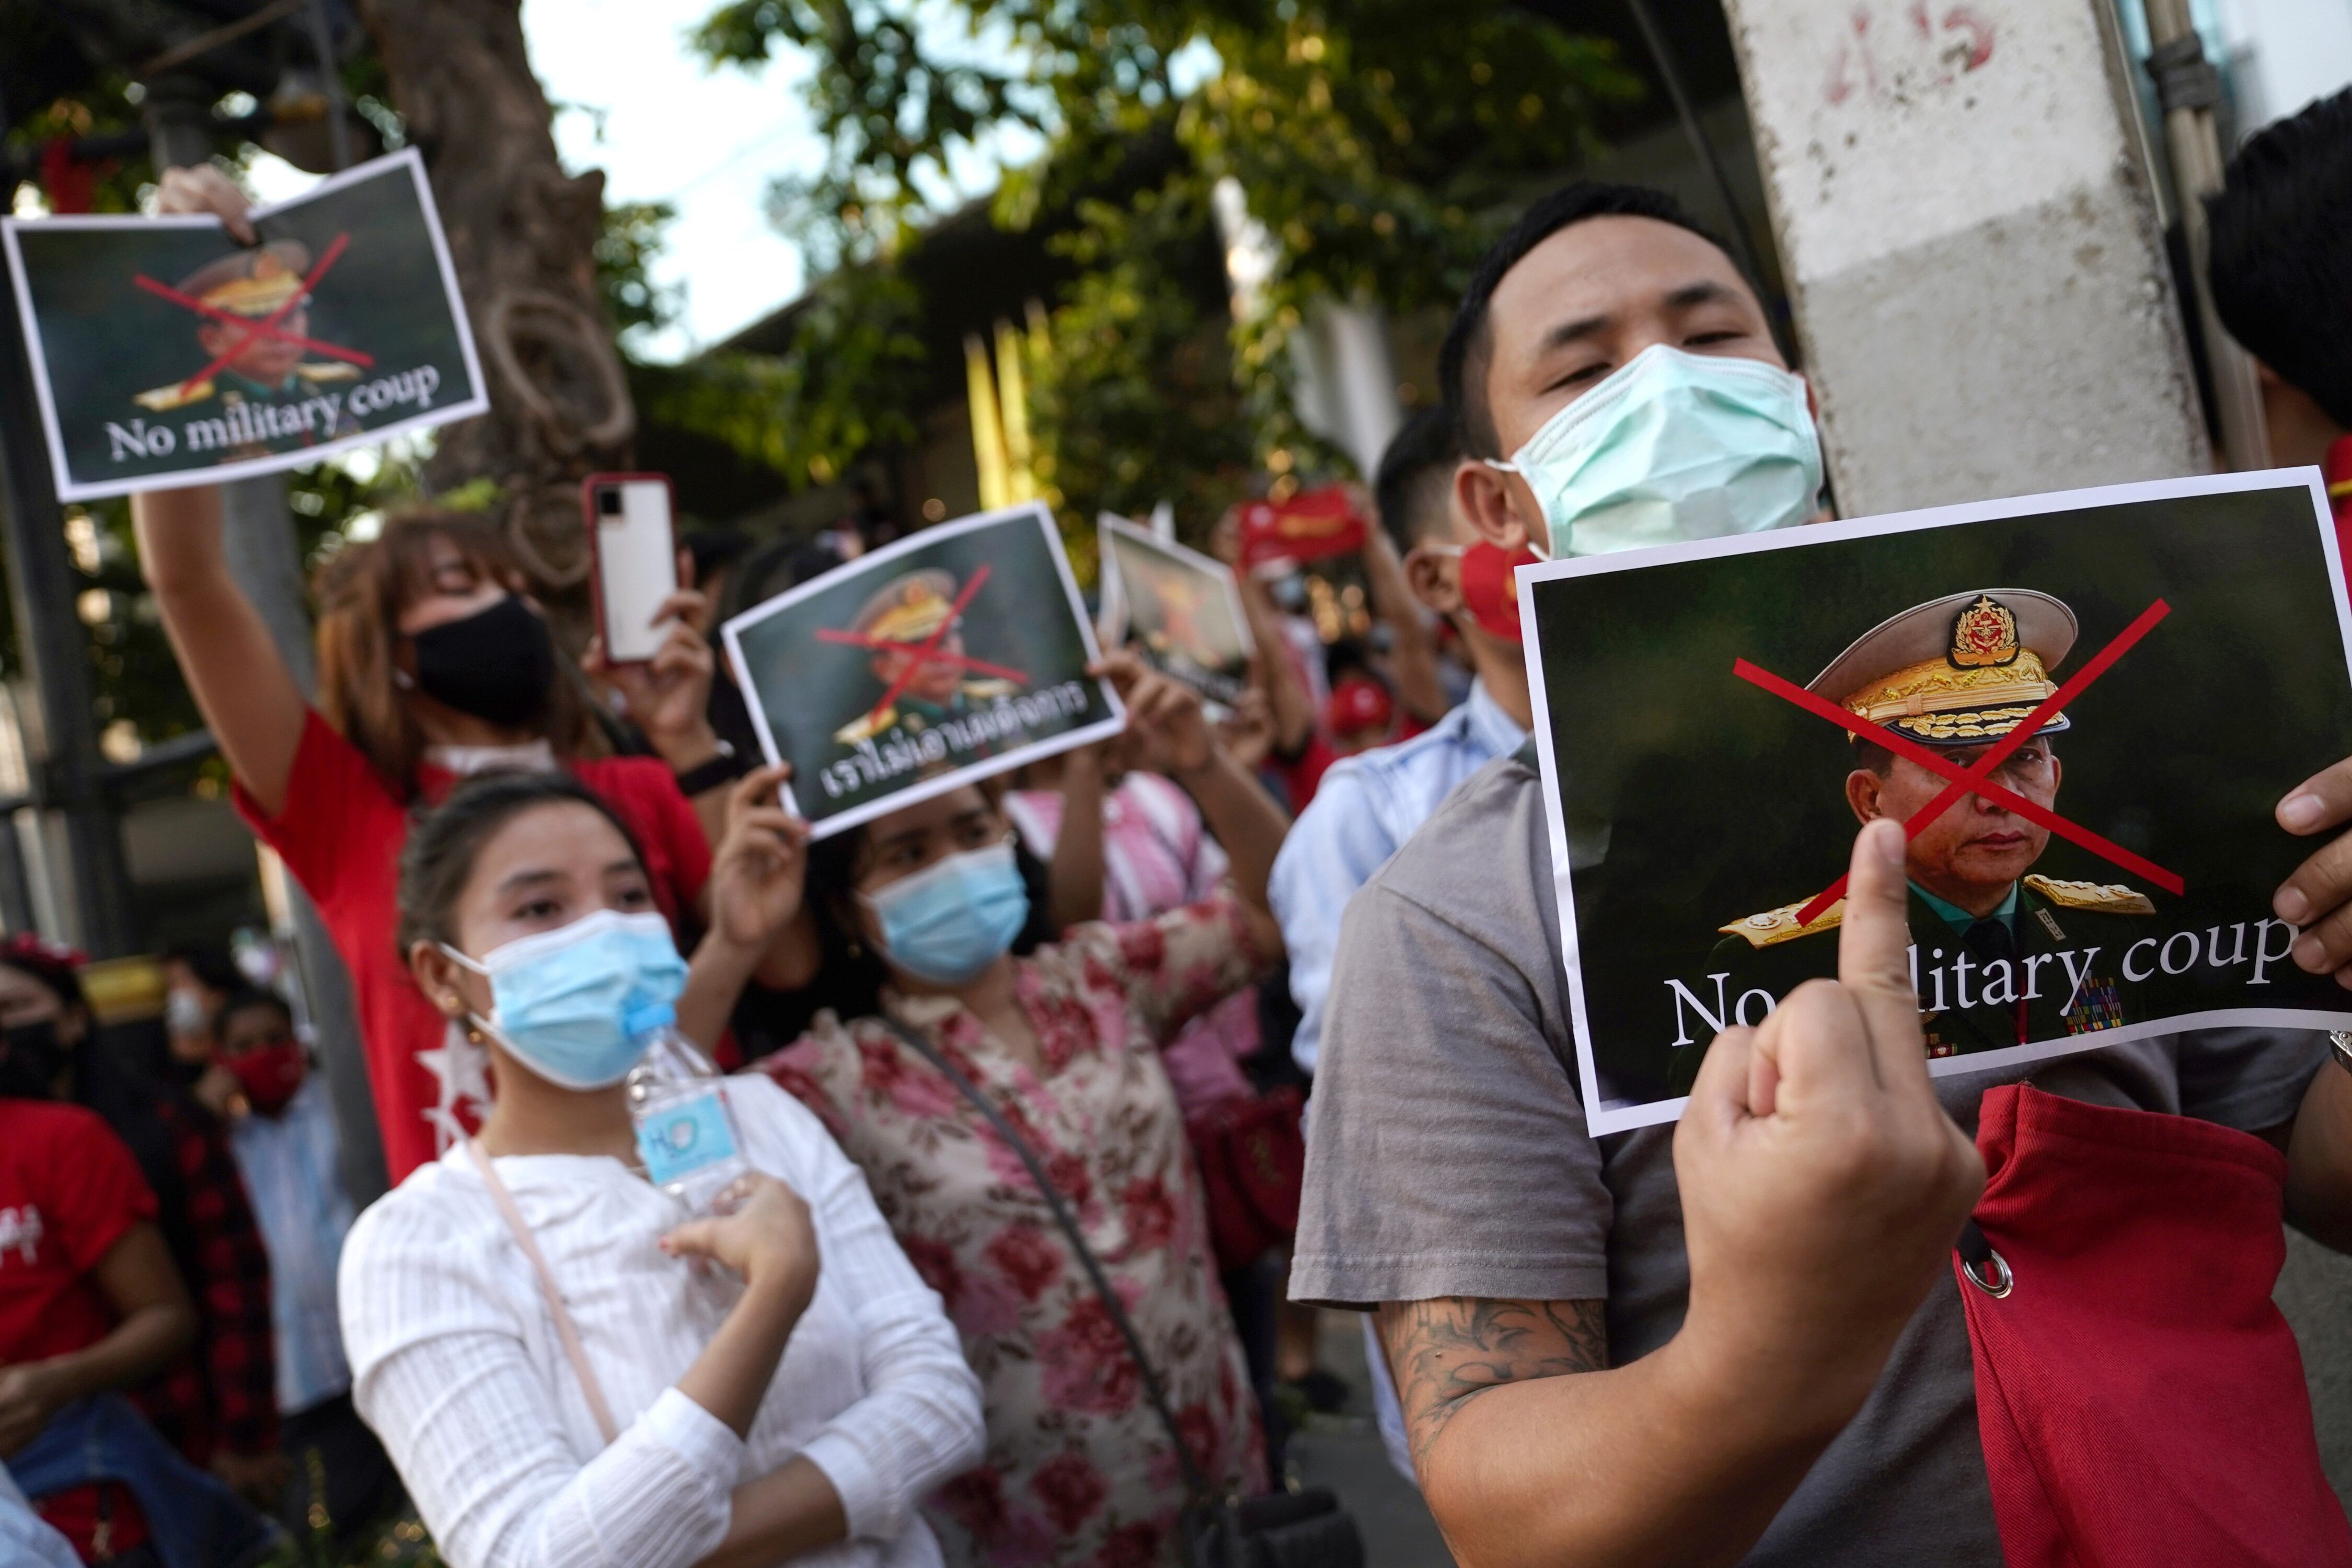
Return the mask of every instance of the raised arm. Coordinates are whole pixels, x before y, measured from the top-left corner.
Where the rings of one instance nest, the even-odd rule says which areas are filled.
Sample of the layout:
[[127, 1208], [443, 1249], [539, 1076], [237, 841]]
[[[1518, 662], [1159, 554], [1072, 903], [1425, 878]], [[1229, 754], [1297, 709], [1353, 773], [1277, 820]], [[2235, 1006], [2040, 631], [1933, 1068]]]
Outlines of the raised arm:
[[1266, 693], [1273, 723], [1275, 753], [1285, 759], [1295, 758], [1313, 736], [1317, 718], [1307, 690], [1292, 666], [1290, 646], [1265, 581], [1252, 572], [1236, 572], [1237, 589], [1256, 647], [1252, 678]]
[[1133, 654], [1122, 651], [1108, 657], [1094, 668], [1113, 682], [1129, 706], [1130, 726], [1144, 743], [1146, 764], [1175, 780], [1191, 794], [1230, 860], [1232, 879], [1242, 900], [1255, 951], [1276, 956], [1282, 952], [1280, 928], [1271, 910], [1267, 890], [1273, 865], [1290, 825], [1286, 814], [1227, 752], [1206, 720], [1199, 695], [1187, 686], [1147, 669]]
[[1733, 1564], [1753, 1546], [1822, 1450], [1862, 1405], [1901, 1331], [1937, 1278], [1984, 1178], [1981, 1162], [1934, 1097], [1906, 965], [1901, 834], [1873, 823], [1856, 842], [1837, 982], [1802, 986], [1758, 1030], [1728, 1029], [1711, 1045], [1674, 1142], [1691, 1272], [1685, 1325], [1664, 1347], [1621, 1367], [1609, 1367], [1601, 1303], [1456, 1300], [1391, 1303], [1381, 1308], [1382, 1336], [1400, 1386], [1423, 1491], [1458, 1560], [1469, 1568], [1547, 1564]]
[[1049, 920], [1056, 932], [1076, 924], [1103, 919], [1105, 876], [1103, 806], [1105, 784], [1100, 745], [1087, 745], [1062, 756], [1060, 825], [1048, 865]]
[[285, 806], [288, 784], [305, 725], [309, 705], [258, 613], [230, 575], [223, 545], [220, 488], [207, 487], [150, 492], [132, 498], [132, 514], [142, 570], [168, 637], [196, 703], [234, 773], [267, 816], [277, 816]]
[[728, 791], [723, 834], [714, 854], [709, 885], [710, 924], [690, 962], [688, 979], [677, 1008], [679, 1030], [707, 1048], [717, 1044], [746, 984], [807, 914], [803, 900], [808, 826], [778, 805], [778, 791], [791, 772], [789, 764], [775, 764], [747, 774]]

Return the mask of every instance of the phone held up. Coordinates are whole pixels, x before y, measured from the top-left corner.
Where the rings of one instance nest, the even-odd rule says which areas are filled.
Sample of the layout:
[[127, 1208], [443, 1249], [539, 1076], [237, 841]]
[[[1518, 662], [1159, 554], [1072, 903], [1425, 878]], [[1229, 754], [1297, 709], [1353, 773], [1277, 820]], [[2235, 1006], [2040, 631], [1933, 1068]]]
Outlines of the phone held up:
[[583, 528], [591, 542], [593, 560], [592, 580], [597, 624], [607, 658], [616, 664], [640, 663], [653, 658], [667, 632], [653, 620], [663, 602], [679, 588], [671, 488], [667, 476], [655, 473], [603, 473], [589, 476], [583, 483]]

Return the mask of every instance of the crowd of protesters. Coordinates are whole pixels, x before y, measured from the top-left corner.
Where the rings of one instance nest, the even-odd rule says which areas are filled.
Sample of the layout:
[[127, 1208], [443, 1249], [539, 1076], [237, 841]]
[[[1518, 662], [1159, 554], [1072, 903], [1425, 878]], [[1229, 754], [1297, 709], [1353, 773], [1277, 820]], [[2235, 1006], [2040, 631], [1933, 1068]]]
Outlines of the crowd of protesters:
[[[1759, 480], [1705, 501], [1758, 530], [1822, 516], [1820, 447], [1754, 279], [1660, 193], [1580, 183], [1535, 203], [1474, 275], [1444, 351], [1444, 403], [1408, 420], [1366, 489], [1334, 492], [1364, 529], [1346, 616], [1308, 575], [1246, 566], [1247, 506], [1213, 531], [1257, 646], [1248, 691], [1224, 710], [1120, 648], [1094, 667], [1127, 707], [1122, 735], [925, 798], [812, 843], [715, 648], [718, 618], [844, 565], [866, 542], [852, 526], [803, 541], [699, 536], [654, 659], [567, 658], [505, 539], [476, 514], [416, 509], [332, 557], [318, 582], [319, 698], [309, 700], [226, 563], [217, 488], [148, 493], [132, 508], [143, 573], [246, 820], [310, 896], [350, 973], [391, 1193], [355, 1215], [327, 1087], [279, 977], [202, 947], [168, 954], [161, 1017], [101, 1024], [70, 949], [23, 933], [0, 945], [0, 1542], [10, 1561], [163, 1565], [441, 1559], [460, 1565], [1205, 1562], [1187, 1510], [1276, 1489], [1292, 1422], [1331, 1398], [1301, 1302], [1360, 1310], [1391, 1459], [1466, 1563], [2001, 1563], [2004, 1557], [1948, 1256], [1984, 1177], [1971, 1138], [1989, 1081], [2257, 1133], [2283, 1152], [2284, 1212], [2323, 1241], [2352, 1242], [2352, 1089], [2320, 1037], [2249, 1030], [2136, 1043], [2029, 1068], [1929, 1079], [1904, 958], [1901, 856], [1875, 824], [1855, 844], [1839, 977], [1716, 1039], [1679, 1128], [1595, 1138], [1579, 1097], [1514, 571], [1546, 555], [1599, 551], [1557, 439], [1587, 395], [1665, 365], [1721, 408], [1769, 385], [1781, 413], [1736, 437], [1661, 403], [1648, 451], [1692, 441]], [[2213, 303], [2260, 365], [2276, 459], [2320, 464], [2352, 525], [2352, 94], [2255, 137], [2211, 210]], [[702, 1211], [647, 1179], [630, 1110], [647, 1004], [725, 1068], [742, 1172]], [[2277, 895], [2305, 969], [2352, 977], [2352, 837], [2324, 846]], [[2288, 1543], [2281, 1562], [2352, 1562], [2333, 1500], [2253, 1521], [2206, 1507], [2214, 1538]], [[2352, 821], [2352, 760], [2284, 792], [2279, 826], [2318, 837]], [[170, 171], [160, 205], [245, 226], [245, 197], [215, 169]]]

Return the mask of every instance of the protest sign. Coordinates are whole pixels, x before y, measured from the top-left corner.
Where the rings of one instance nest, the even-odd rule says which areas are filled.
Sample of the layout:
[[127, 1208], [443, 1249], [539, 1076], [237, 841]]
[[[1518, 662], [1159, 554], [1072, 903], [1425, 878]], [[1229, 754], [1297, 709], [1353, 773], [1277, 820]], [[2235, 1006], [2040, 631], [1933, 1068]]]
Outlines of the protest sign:
[[2352, 1027], [2352, 995], [2287, 957], [2296, 930], [2271, 915], [2272, 891], [2314, 847], [2275, 826], [2273, 805], [2294, 784], [2352, 752], [2352, 634], [2334, 531], [2315, 469], [2132, 485], [1966, 506], [1526, 566], [1518, 576], [1580, 1081], [1596, 1134], [1675, 1119], [1711, 1038], [1731, 1023], [1758, 1024], [1803, 980], [1835, 975], [1843, 872], [1860, 818], [1884, 814], [1909, 826], [1911, 961], [1933, 1073], [1958, 1074], [2205, 1026]]
[[478, 414], [488, 406], [474, 344], [419, 155], [411, 148], [331, 177], [299, 198], [250, 215], [260, 244], [243, 247], [212, 216], [63, 216], [0, 222], [60, 500], [84, 500], [311, 465], [331, 453]]
[[1231, 706], [1246, 688], [1253, 646], [1231, 572], [1222, 563], [1107, 512], [1098, 517], [1106, 616], [1116, 607], [1120, 618], [1110, 640], [1135, 643], [1143, 658], [1155, 668], [1188, 685], [1213, 701]]
[[943, 523], [867, 554], [732, 617], [722, 629], [729, 655], [770, 762], [790, 762], [796, 771], [788, 803], [821, 837], [961, 784], [1119, 731], [1125, 713], [1108, 685], [1084, 673], [1098, 652], [1051, 514], [1043, 505], [1032, 504]]

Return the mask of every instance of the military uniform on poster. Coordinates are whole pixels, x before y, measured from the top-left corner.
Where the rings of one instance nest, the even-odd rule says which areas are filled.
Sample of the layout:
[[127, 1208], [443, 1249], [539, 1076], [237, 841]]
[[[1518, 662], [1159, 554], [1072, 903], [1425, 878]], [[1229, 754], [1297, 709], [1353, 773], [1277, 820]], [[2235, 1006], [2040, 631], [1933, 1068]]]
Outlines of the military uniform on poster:
[[[2122, 959], [2157, 911], [2149, 895], [2127, 883], [2063, 879], [2029, 873], [1994, 889], [1948, 889], [1991, 907], [1975, 917], [1922, 889], [1915, 865], [1908, 902], [1913, 963], [1928, 1055], [1957, 1056], [2115, 1028], [2163, 1011], [2143, 984], [2124, 984]], [[1817, 676], [1808, 688], [1863, 718], [1965, 759], [2015, 731], [2058, 687], [2050, 673], [2070, 652], [2078, 630], [2073, 610], [2051, 595], [1997, 588], [1950, 595], [1903, 611], [1862, 636]], [[1801, 924], [1810, 898], [1726, 922], [1708, 957], [1706, 978], [1719, 981], [1720, 1016], [1757, 1020], [1766, 998], [1775, 1005], [1808, 979], [1833, 975], [1843, 900]], [[1690, 1087], [1705, 1046], [1678, 1045], [1668, 1076], [1677, 1092]], [[2036, 740], [2065, 732], [2072, 722], [2062, 710], [2040, 726]]]

